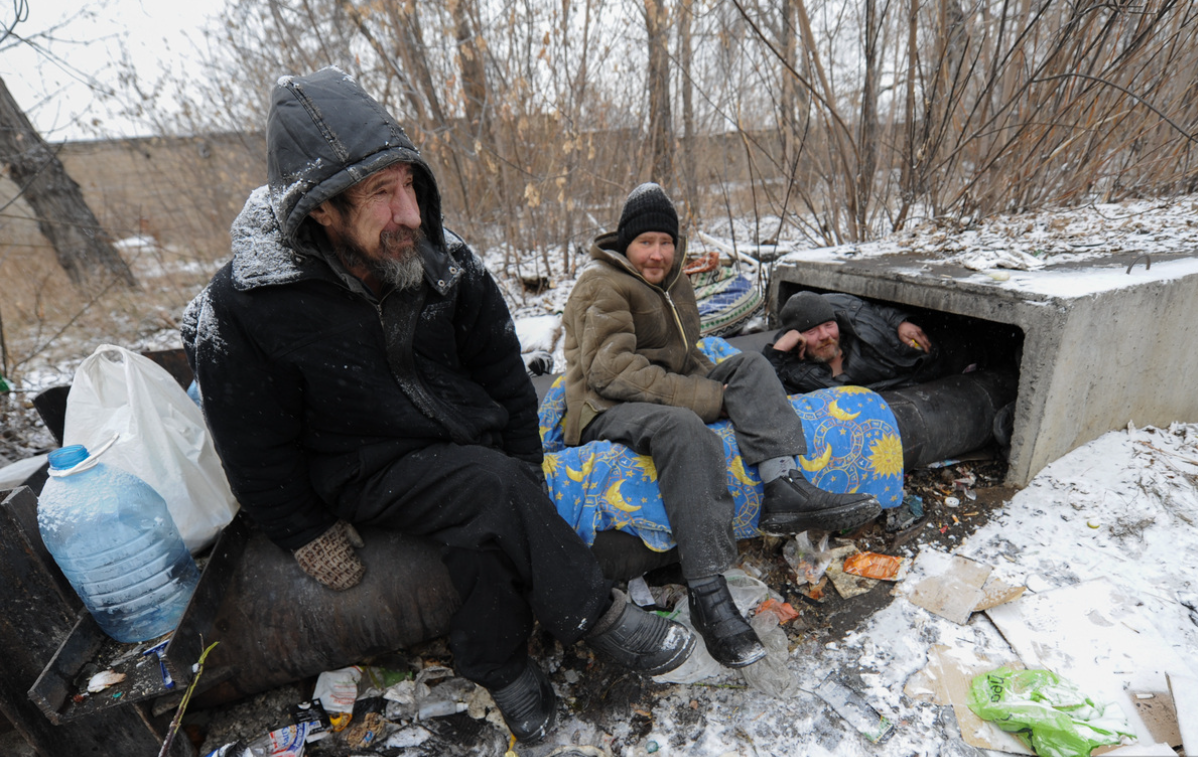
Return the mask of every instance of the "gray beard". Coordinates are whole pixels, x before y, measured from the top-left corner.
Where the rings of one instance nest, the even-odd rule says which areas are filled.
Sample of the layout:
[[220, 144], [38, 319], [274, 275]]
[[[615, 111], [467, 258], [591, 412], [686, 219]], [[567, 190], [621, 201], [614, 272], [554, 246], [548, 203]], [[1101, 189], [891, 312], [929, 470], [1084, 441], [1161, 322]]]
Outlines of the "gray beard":
[[406, 253], [397, 256], [393, 249], [392, 240], [388, 239], [389, 234], [384, 234], [381, 241], [386, 256], [380, 259], [368, 257], [359, 247], [348, 240], [337, 246], [336, 251], [343, 264], [348, 268], [365, 267], [384, 284], [399, 290], [418, 288], [423, 278], [424, 269], [423, 260], [418, 250], [419, 240], [424, 237], [420, 231], [409, 232], [415, 237], [416, 245], [411, 247]]
[[413, 254], [401, 259], [394, 259], [388, 258], [368, 263], [369, 268], [378, 278], [400, 290], [413, 289], [419, 287], [423, 279], [424, 270], [423, 259], [419, 254]]

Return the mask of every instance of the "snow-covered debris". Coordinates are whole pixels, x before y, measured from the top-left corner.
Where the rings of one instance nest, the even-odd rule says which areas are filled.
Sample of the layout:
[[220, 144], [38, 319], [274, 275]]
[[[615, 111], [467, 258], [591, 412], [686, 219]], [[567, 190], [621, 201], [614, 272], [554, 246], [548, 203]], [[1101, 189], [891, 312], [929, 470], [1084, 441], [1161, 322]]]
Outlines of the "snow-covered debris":
[[1191, 195], [1160, 200], [1142, 200], [1113, 204], [1096, 203], [1074, 208], [1051, 208], [1029, 213], [963, 221], [922, 221], [878, 241], [791, 252], [803, 260], [842, 260], [898, 254], [917, 254], [975, 270], [1006, 269], [1033, 270], [1048, 266], [1096, 259], [1117, 253], [1133, 253], [1150, 255], [1191, 254], [1198, 249], [1198, 196]]

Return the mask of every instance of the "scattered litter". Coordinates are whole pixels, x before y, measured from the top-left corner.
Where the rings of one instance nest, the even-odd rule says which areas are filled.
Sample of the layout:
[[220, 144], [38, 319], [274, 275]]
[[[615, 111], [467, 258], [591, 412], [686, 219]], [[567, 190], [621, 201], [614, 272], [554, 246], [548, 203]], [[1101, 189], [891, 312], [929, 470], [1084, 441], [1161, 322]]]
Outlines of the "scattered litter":
[[340, 732], [350, 724], [355, 702], [358, 696], [358, 684], [361, 678], [362, 670], [358, 665], [345, 668], [323, 672], [318, 676], [312, 698], [319, 702], [328, 716], [333, 732]]
[[1188, 673], [1189, 667], [1173, 648], [1161, 638], [1143, 608], [1105, 579], [1098, 579], [1040, 594], [1024, 597], [1020, 601], [989, 609], [986, 613], [1026, 666], [1052, 670], [1072, 681], [1096, 701], [1113, 701], [1119, 703], [1140, 743], [1150, 744], [1158, 741], [1139, 715], [1135, 695], [1144, 692], [1163, 692], [1169, 689], [1166, 672]]
[[898, 585], [896, 592], [915, 604], [935, 614], [962, 625], [968, 622], [969, 617], [985, 596], [982, 589], [993, 568], [958, 555], [951, 555], [932, 549], [924, 549], [918, 555], [906, 581]]
[[878, 580], [894, 581], [903, 564], [903, 558], [871, 552], [860, 552], [845, 557], [843, 571], [847, 573]]
[[757, 615], [764, 613], [773, 613], [777, 618], [779, 624], [784, 624], [798, 617], [798, 613], [788, 602], [781, 602], [771, 597], [766, 599], [756, 610]]
[[1035, 754], [1012, 734], [1003, 731], [995, 724], [981, 720], [968, 706], [971, 681], [978, 675], [992, 669], [999, 664], [1012, 668], [1022, 666], [1018, 661], [990, 659], [986, 654], [969, 649], [957, 649], [942, 645], [933, 645], [928, 652], [928, 665], [909, 679], [904, 691], [909, 697], [952, 707], [963, 739], [967, 744], [978, 748], [1018, 754]]
[[778, 625], [778, 616], [770, 612], [756, 614], [750, 622], [753, 629], [768, 651], [766, 657], [752, 664], [740, 669], [740, 673], [750, 686], [770, 696], [780, 699], [788, 699], [799, 692], [798, 681], [794, 673], [790, 671], [787, 665], [790, 656], [787, 636]]
[[783, 554], [785, 560], [795, 572], [797, 584], [801, 585], [805, 583], [814, 586], [820, 582], [829, 564], [833, 558], [827, 550], [828, 538], [827, 533], [821, 538], [817, 545], [812, 545], [809, 538], [808, 532], [802, 532], [784, 545]]
[[824, 701], [846, 721], [871, 742], [878, 743], [893, 730], [893, 725], [889, 720], [878, 713], [861, 695], [829, 676], [813, 692]]
[[825, 575], [816, 584], [803, 586], [797, 588], [797, 593], [810, 601], [817, 603], [823, 603], [826, 599], [826, 593], [829, 577]]
[[404, 749], [417, 747], [432, 738], [432, 733], [418, 724], [399, 729], [385, 740], [384, 747]]
[[327, 737], [331, 732], [331, 723], [328, 715], [318, 701], [304, 701], [289, 707], [293, 724], [308, 723], [308, 733], [306, 741], [311, 742], [319, 741]]
[[826, 571], [826, 578], [832, 582], [840, 596], [846, 599], [861, 595], [871, 590], [877, 585], [878, 581], [860, 576], [845, 574], [843, 566], [846, 558], [859, 552], [855, 545], [850, 544], [834, 548], [827, 553], [831, 559]]
[[175, 683], [165, 664], [164, 657], [166, 648], [170, 641], [169, 638], [157, 644], [142, 652], [142, 656], [153, 654], [156, 656], [164, 686], [167, 690], [175, 688]]
[[109, 687], [122, 682], [127, 678], [126, 674], [122, 673], [118, 673], [110, 669], [93, 675], [88, 682], [87, 689], [88, 693], [97, 693]]
[[628, 582], [628, 594], [633, 603], [641, 607], [650, 607], [656, 605], [656, 600], [643, 576], [638, 576]]
[[905, 530], [915, 524], [923, 515], [923, 500], [919, 495], [906, 494], [902, 503], [897, 507], [884, 510], [885, 520], [884, 528], [887, 533], [893, 533]]
[[1087, 696], [1072, 682], [1049, 670], [1017, 670], [1001, 667], [974, 678], [970, 688], [970, 709], [984, 720], [995, 722], [1004, 730], [1014, 733], [1039, 755], [1087, 755], [1096, 747], [1121, 743], [1124, 737], [1134, 739], [1135, 735], [1119, 705], [1113, 702], [1096, 701]]
[[394, 729], [378, 712], [368, 712], [361, 721], [355, 723], [345, 730], [342, 736], [345, 743], [353, 749], [360, 749], [370, 747], [385, 740], [389, 729]]

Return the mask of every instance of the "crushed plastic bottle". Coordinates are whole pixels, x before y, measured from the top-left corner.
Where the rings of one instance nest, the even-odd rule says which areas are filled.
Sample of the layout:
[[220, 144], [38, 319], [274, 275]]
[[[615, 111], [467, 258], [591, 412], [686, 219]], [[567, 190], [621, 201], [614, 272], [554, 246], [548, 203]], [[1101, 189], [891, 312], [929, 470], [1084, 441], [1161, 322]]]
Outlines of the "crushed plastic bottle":
[[748, 684], [768, 695], [782, 699], [794, 696], [799, 690], [798, 681], [787, 665], [790, 656], [788, 640], [785, 632], [780, 628], [778, 616], [770, 611], [757, 614], [750, 620], [750, 624], [767, 650], [766, 657], [739, 670]]
[[114, 639], [125, 643], [154, 639], [175, 629], [199, 580], [199, 572], [183, 542], [162, 497], [137, 476], [96, 461], [106, 446], [91, 457], [83, 445], [72, 445], [49, 453], [50, 476], [39, 499], [38, 522], [43, 542], [102, 630]]

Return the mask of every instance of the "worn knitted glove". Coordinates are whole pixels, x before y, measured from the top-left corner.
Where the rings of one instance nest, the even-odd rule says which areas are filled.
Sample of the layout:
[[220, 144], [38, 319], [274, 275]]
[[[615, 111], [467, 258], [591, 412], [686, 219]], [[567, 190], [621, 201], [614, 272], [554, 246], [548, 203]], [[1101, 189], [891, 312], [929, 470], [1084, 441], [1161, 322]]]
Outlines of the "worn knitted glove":
[[326, 587], [339, 591], [344, 591], [358, 584], [365, 572], [365, 567], [353, 549], [363, 547], [364, 543], [352, 525], [343, 521], [339, 521], [317, 538], [293, 551], [297, 562], [303, 571]]

